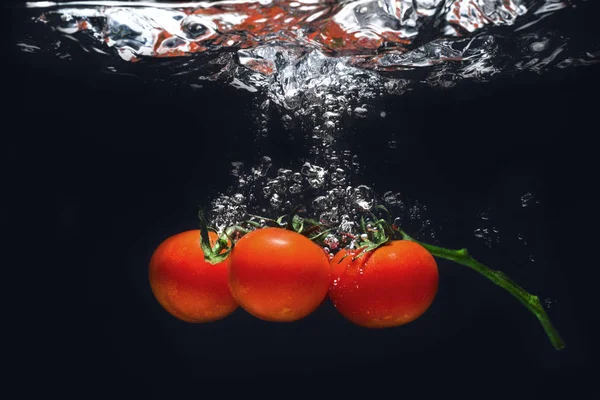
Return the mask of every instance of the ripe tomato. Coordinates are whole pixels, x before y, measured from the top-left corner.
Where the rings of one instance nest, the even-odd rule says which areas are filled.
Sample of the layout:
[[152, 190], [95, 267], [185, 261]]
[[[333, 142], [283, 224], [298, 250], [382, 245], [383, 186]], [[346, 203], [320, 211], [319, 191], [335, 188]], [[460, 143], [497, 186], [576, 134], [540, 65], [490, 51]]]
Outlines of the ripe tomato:
[[420, 317], [431, 305], [437, 292], [439, 277], [437, 265], [435, 259], [422, 245], [406, 240], [391, 242], [352, 261], [356, 251], [351, 252], [345, 259], [339, 262], [348, 251], [343, 250], [337, 253], [330, 262], [332, 274], [329, 296], [338, 311], [347, 319], [360, 326], [371, 328], [383, 328], [404, 325]]
[[[212, 265], [204, 260], [204, 254], [200, 245], [200, 230], [191, 230], [174, 235], [168, 238], [160, 244], [153, 254], [149, 266], [149, 281], [154, 295], [163, 308], [172, 315], [184, 321], [194, 323], [215, 321], [224, 318], [233, 312], [238, 306], [228, 288], [227, 261]], [[209, 232], [209, 237], [213, 246], [218, 236], [213, 232]]]
[[295, 321], [307, 316], [315, 310], [327, 296], [330, 278], [329, 263], [323, 249], [301, 234], [280, 228], [263, 228], [248, 233], [237, 242], [229, 258], [229, 286], [232, 294], [241, 307], [257, 318], [268, 321], [285, 322]]

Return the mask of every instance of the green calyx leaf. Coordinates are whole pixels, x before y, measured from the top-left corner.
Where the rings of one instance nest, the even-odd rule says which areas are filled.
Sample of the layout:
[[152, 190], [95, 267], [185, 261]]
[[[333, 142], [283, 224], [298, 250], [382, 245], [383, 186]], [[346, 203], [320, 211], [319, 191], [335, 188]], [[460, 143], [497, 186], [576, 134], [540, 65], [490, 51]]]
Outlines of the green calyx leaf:
[[209, 232], [212, 232], [218, 235], [218, 232], [213, 228], [208, 227], [207, 221], [204, 213], [201, 208], [198, 213], [200, 224], [200, 245], [203, 252], [205, 261], [214, 265], [222, 262], [226, 260], [233, 250], [235, 245], [234, 241], [231, 237], [233, 230], [231, 228], [226, 230], [224, 233], [217, 237], [214, 247], [211, 245], [210, 240]]

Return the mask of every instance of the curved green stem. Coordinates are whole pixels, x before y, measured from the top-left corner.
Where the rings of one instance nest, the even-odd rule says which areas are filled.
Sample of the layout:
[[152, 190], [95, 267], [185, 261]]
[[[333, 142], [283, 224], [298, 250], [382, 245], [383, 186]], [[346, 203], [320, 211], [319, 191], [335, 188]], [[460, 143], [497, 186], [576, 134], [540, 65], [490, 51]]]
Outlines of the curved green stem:
[[421, 242], [416, 240], [401, 230], [399, 232], [404, 240], [409, 240], [417, 243], [423, 246], [434, 256], [452, 261], [471, 268], [478, 272], [494, 283], [507, 291], [523, 304], [524, 306], [536, 316], [552, 344], [556, 350], [564, 349], [565, 345], [557, 330], [553, 326], [538, 297], [529, 293], [513, 281], [501, 271], [494, 270], [479, 262], [470, 256], [465, 248], [457, 250], [453, 250], [427, 244]]

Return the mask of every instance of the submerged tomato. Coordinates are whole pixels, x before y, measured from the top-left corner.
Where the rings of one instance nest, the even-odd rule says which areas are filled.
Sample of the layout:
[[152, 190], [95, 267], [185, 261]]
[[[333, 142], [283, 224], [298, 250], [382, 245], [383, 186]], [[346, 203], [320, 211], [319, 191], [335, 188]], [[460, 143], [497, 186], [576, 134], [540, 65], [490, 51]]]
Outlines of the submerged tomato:
[[420, 317], [431, 305], [437, 292], [439, 277], [437, 265], [435, 259], [422, 245], [406, 240], [391, 242], [352, 261], [352, 256], [357, 253], [350, 253], [344, 260], [340, 261], [348, 252], [344, 250], [338, 252], [331, 261], [332, 278], [329, 296], [338, 311], [347, 319], [358, 325], [371, 328], [383, 328], [404, 325]]
[[[204, 260], [204, 254], [200, 245], [200, 230], [191, 230], [174, 235], [168, 238], [158, 246], [151, 259], [149, 269], [149, 281], [154, 295], [163, 308], [172, 315], [184, 321], [197, 323], [219, 320], [231, 314], [238, 306], [228, 288], [227, 261], [212, 265]], [[209, 235], [212, 245], [218, 236], [210, 231]]]
[[295, 232], [279, 228], [263, 228], [248, 233], [239, 240], [229, 258], [229, 286], [234, 297], [241, 307], [254, 316], [263, 320], [285, 322], [294, 321], [305, 317], [314, 311], [327, 296], [330, 275], [328, 259], [322, 249], [307, 238]]

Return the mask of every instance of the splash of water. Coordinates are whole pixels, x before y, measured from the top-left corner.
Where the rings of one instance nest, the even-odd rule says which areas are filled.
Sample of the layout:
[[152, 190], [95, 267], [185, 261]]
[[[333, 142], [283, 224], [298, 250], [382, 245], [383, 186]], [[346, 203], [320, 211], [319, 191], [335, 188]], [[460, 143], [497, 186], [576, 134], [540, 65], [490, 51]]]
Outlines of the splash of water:
[[[273, 102], [288, 109], [306, 110], [311, 104], [338, 103], [328, 112], [361, 114], [360, 102], [382, 93], [401, 94], [412, 85], [421, 83], [448, 88], [463, 79], [487, 80], [499, 74], [526, 70], [540, 72], [553, 66], [560, 67], [598, 63], [598, 53], [567, 54], [566, 46], [569, 39], [549, 29], [536, 29], [542, 20], [570, 5], [564, 0], [365, 0], [251, 0], [229, 1], [186, 3], [124, 2], [109, 1], [57, 3], [49, 2], [27, 3], [28, 8], [44, 10], [35, 18], [88, 49], [99, 53], [114, 52], [124, 60], [134, 62], [149, 58], [178, 58], [182, 69], [173, 74], [187, 74], [191, 86], [202, 80], [224, 81], [240, 89], [266, 93]], [[22, 43], [24, 51], [35, 51], [36, 44]]]

